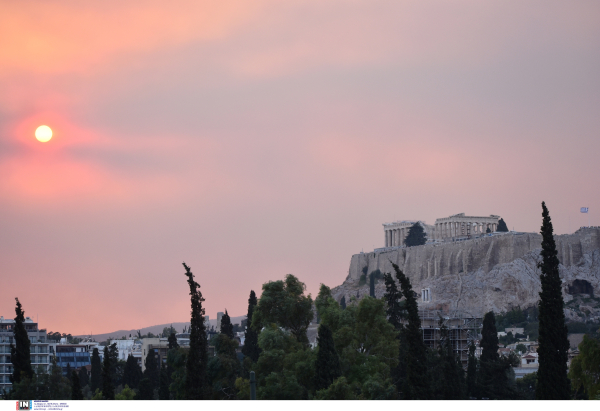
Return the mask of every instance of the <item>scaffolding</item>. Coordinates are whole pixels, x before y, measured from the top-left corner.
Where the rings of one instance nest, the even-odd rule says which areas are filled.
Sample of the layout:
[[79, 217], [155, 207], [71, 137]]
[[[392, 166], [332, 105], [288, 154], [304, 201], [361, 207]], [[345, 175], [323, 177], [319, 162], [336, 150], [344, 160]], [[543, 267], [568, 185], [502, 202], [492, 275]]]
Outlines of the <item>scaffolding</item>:
[[462, 309], [446, 310], [437, 310], [421, 308], [419, 314], [421, 321], [421, 327], [423, 339], [425, 346], [432, 349], [437, 349], [442, 342], [442, 336], [441, 329], [445, 326], [448, 331], [448, 336], [453, 351], [464, 367], [466, 367], [468, 360], [468, 353], [471, 342], [476, 343], [480, 338], [480, 333], [482, 326], [482, 315], [473, 313], [481, 313], [481, 310], [466, 310]]

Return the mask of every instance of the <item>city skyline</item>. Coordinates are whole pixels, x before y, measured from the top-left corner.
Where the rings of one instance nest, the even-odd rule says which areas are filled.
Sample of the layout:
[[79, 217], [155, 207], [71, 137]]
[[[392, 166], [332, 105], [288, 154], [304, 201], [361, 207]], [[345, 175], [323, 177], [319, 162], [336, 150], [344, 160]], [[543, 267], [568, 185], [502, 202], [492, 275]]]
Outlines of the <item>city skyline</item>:
[[[294, 273], [315, 298], [321, 282], [333, 288], [345, 280], [352, 254], [384, 246], [383, 222], [414, 219], [433, 224], [435, 219], [461, 213], [477, 216], [498, 215], [517, 231], [540, 232], [542, 201], [546, 201], [557, 234], [572, 232], [585, 224], [600, 225], [598, 149], [600, 124], [600, 5], [593, 2], [355, 2], [218, 2], [115, 2], [84, 4], [64, 0], [50, 3], [24, 2], [4, 4], [0, 22], [0, 145], [0, 265], [3, 283], [0, 289], [0, 315], [13, 319], [16, 296], [27, 314], [46, 329], [74, 334], [102, 333], [189, 320], [189, 296], [182, 261], [187, 262], [200, 285], [209, 317], [227, 309], [231, 316], [245, 316], [250, 289], [260, 296], [262, 284]], [[44, 144], [33, 135], [42, 124], [52, 128], [53, 138]]]

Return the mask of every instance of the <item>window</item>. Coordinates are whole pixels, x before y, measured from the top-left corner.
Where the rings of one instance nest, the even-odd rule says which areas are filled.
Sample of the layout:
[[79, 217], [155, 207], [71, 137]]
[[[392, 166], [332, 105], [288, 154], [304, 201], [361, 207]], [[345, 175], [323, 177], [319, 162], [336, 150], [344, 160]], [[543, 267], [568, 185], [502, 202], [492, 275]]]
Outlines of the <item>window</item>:
[[425, 302], [430, 302], [431, 300], [431, 293], [429, 288], [425, 289], [422, 289], [421, 291], [422, 301]]

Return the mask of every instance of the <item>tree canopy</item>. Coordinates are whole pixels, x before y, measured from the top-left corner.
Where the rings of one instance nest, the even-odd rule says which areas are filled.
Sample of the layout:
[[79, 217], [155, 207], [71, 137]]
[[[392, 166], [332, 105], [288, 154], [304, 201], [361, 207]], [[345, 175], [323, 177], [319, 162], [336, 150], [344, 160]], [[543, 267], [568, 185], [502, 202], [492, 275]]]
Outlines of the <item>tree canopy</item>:
[[423, 245], [427, 243], [427, 237], [423, 227], [420, 222], [416, 222], [410, 227], [407, 235], [404, 241], [404, 245], [408, 247]]

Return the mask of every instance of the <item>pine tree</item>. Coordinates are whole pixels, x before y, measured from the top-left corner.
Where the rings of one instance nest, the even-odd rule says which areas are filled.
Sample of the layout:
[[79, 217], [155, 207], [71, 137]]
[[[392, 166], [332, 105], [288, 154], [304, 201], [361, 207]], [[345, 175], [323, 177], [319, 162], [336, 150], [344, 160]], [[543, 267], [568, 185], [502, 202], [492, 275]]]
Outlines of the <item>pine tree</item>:
[[71, 376], [72, 391], [71, 395], [71, 399], [74, 400], [83, 400], [83, 395], [77, 372], [73, 370]]
[[409, 247], [422, 245], [426, 244], [427, 239], [426, 234], [420, 222], [415, 222], [409, 229], [409, 231], [404, 241], [405, 246]]
[[98, 348], [94, 348], [93, 351], [91, 361], [91, 371], [90, 386], [92, 393], [95, 393], [97, 389], [101, 389], [102, 379], [101, 375], [102, 371], [102, 367], [100, 358]]
[[496, 231], [499, 232], [508, 232], [509, 230], [503, 218], [500, 218], [499, 222], [498, 223]]
[[88, 385], [89, 383], [89, 377], [87, 371], [88, 370], [84, 367], [81, 367], [79, 371], [78, 376], [80, 384], [80, 388], [81, 386], [82, 388]]
[[228, 336], [232, 341], [234, 338], [233, 325], [231, 324], [230, 317], [228, 314], [227, 309], [222, 317], [221, 322], [221, 334]]
[[160, 371], [159, 392], [159, 400], [170, 400], [170, 394], [169, 390], [170, 380], [167, 369], [166, 364], [162, 362]]
[[196, 400], [205, 399], [207, 387], [206, 380], [206, 370], [208, 359], [207, 337], [204, 319], [205, 312], [201, 305], [204, 300], [199, 290], [200, 285], [194, 281], [194, 277], [189, 267], [183, 262], [190, 289], [191, 303], [190, 344], [186, 364], [185, 395], [186, 399], [191, 400]]
[[469, 348], [466, 383], [467, 387], [467, 396], [470, 398], [477, 398], [477, 378], [476, 380], [477, 372], [477, 359], [475, 355], [476, 346], [472, 340], [469, 346]]
[[418, 311], [418, 305], [410, 281], [399, 268], [397, 264], [392, 264], [401, 287], [405, 302], [408, 323], [403, 330], [403, 338], [405, 338], [407, 348], [406, 371], [406, 379], [403, 385], [403, 394], [405, 399], [429, 399], [430, 395], [429, 383], [427, 379], [426, 356], [426, 348], [423, 342], [421, 332], [421, 323]]
[[344, 295], [340, 301], [340, 305], [343, 311], [344, 310], [346, 309], [346, 300]]
[[123, 375], [123, 385], [128, 385], [131, 389], [136, 389], [139, 387], [139, 383], [142, 377], [142, 372], [140, 367], [138, 364], [137, 359], [130, 354], [127, 359], [124, 370]]
[[13, 327], [15, 345], [10, 344], [11, 356], [11, 362], [13, 366], [13, 374], [9, 378], [11, 383], [14, 384], [19, 383], [24, 378], [32, 378], [34, 373], [31, 365], [30, 350], [30, 342], [29, 337], [24, 325], [25, 318], [24, 316], [24, 312], [18, 298], [15, 298], [16, 302], [16, 306], [15, 310], [16, 314], [14, 328]]
[[115, 398], [114, 387], [112, 382], [111, 369], [111, 360], [108, 346], [104, 346], [104, 358], [102, 370], [102, 394], [104, 399], [109, 400], [114, 400]]
[[176, 335], [173, 331], [173, 333], [171, 333], [168, 339], [168, 349], [170, 350], [174, 348], [178, 348], [179, 346]]
[[542, 261], [537, 264], [541, 271], [541, 287], [539, 307], [539, 344], [538, 353], [539, 368], [537, 374], [536, 399], [543, 400], [565, 400], [570, 398], [570, 382], [567, 376], [567, 366], [569, 343], [567, 337], [567, 328], [565, 324], [564, 305], [561, 288], [562, 284], [559, 275], [559, 262], [553, 234], [553, 228], [548, 210], [542, 201], [543, 217], [543, 223], [541, 228], [542, 240], [542, 249], [541, 253]]
[[257, 362], [260, 354], [260, 349], [258, 345], [258, 333], [255, 329], [251, 327], [252, 323], [252, 319], [254, 310], [257, 304], [257, 300], [255, 292], [252, 289], [248, 300], [248, 308], [246, 325], [244, 345], [242, 349], [242, 353], [247, 357], [248, 357], [255, 363]]
[[331, 330], [326, 325], [322, 324], [319, 326], [317, 339], [318, 345], [318, 350], [315, 365], [315, 390], [327, 389], [333, 382], [335, 380], [342, 375], [341, 372], [339, 357], [335, 349], [333, 337]]
[[158, 361], [155, 350], [153, 349], [149, 349], [148, 353], [145, 360], [145, 365], [144, 378], [148, 378], [150, 382], [153, 389], [158, 388], [159, 384], [159, 373], [160, 373]]

